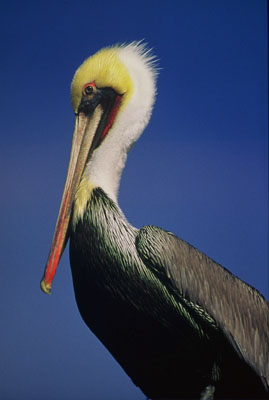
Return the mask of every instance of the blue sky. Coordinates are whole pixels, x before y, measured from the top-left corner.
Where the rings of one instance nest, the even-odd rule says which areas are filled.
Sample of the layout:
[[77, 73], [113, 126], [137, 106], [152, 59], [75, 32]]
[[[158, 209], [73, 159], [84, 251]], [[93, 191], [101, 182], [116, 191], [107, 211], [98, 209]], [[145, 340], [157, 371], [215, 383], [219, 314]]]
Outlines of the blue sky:
[[129, 156], [122, 180], [119, 199], [121, 207], [133, 225], [140, 227], [146, 224], [154, 224], [172, 231], [258, 289], [268, 298], [267, 168], [268, 158], [268, 130], [266, 2], [253, 0], [182, 0], [161, 2], [140, 0], [130, 3], [123, 1], [53, 1], [36, 2], [15, 0], [1, 5], [1, 72], [0, 76], [2, 127], [0, 155], [2, 194], [0, 198], [2, 212], [0, 229], [2, 253], [0, 305], [1, 325], [0, 398], [17, 400], [85, 400], [138, 400], [146, 398], [132, 383], [112, 357], [82, 322], [75, 304], [67, 251], [63, 256], [54, 283], [52, 296], [45, 296], [38, 288], [50, 246], [67, 168], [74, 118], [70, 103], [70, 84], [74, 71], [86, 57], [106, 45], [143, 39], [152, 47], [159, 60], [158, 94], [151, 122]]

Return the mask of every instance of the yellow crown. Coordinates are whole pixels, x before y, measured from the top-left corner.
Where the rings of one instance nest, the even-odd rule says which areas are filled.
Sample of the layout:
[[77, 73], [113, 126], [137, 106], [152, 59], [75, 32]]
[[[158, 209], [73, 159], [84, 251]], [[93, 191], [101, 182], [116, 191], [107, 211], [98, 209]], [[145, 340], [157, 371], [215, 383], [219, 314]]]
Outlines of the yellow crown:
[[133, 90], [133, 84], [129, 74], [126, 68], [118, 56], [119, 46], [118, 46], [104, 48], [102, 49], [92, 56], [85, 60], [81, 66], [77, 70], [74, 76], [71, 87], [71, 100], [74, 111], [77, 112], [81, 100], [82, 88], [86, 83], [95, 82], [96, 86], [100, 88], [105, 87], [110, 87], [120, 94], [124, 94], [121, 108], [128, 102]]

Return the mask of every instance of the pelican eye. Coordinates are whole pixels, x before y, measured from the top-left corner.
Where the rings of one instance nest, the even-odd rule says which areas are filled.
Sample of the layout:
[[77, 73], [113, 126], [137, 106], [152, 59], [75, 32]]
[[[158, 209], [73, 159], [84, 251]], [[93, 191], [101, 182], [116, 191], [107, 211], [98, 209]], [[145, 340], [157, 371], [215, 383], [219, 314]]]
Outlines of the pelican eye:
[[84, 85], [82, 90], [82, 94], [88, 96], [94, 94], [96, 91], [96, 86], [94, 82], [90, 82], [92, 83], [88, 83]]
[[87, 86], [85, 89], [85, 94], [89, 95], [93, 93], [93, 86]]

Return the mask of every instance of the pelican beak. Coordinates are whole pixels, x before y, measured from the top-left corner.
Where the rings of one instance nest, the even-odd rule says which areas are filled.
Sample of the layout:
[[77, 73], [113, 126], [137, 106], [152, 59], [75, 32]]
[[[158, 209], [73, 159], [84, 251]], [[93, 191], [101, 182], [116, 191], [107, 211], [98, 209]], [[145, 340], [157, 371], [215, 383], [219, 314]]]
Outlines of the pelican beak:
[[121, 95], [118, 95], [112, 88], [96, 89], [92, 96], [83, 95], [76, 115], [74, 131], [70, 158], [65, 185], [50, 251], [43, 278], [41, 282], [41, 289], [48, 295], [51, 291], [51, 287], [54, 276], [61, 257], [69, 238], [69, 229], [75, 195], [79, 185], [86, 164], [95, 148], [99, 146], [112, 124], [121, 102]]
[[99, 104], [99, 99], [95, 100], [97, 104], [87, 103], [83, 98], [76, 117], [71, 152], [67, 175], [62, 198], [51, 247], [43, 278], [41, 282], [41, 289], [48, 294], [51, 292], [51, 285], [59, 262], [69, 238], [68, 230], [75, 194], [91, 150], [94, 137], [102, 114], [102, 110]]

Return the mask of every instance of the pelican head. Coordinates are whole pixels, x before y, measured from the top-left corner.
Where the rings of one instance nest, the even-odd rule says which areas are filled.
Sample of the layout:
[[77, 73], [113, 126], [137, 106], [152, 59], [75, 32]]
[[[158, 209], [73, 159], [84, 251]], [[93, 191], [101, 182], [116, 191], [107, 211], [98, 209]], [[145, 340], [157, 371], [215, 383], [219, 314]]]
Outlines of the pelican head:
[[71, 152], [67, 176], [52, 244], [41, 285], [42, 290], [46, 293], [50, 293], [52, 281], [69, 236], [70, 229], [74, 229], [77, 222], [83, 215], [92, 191], [96, 187], [101, 187], [111, 199], [117, 202], [117, 195], [120, 177], [125, 163], [127, 154], [133, 143], [138, 139], [149, 120], [154, 102], [156, 89], [155, 90], [156, 70], [154, 66], [154, 58], [144, 45], [139, 43], [132, 43], [127, 45], [104, 48], [89, 58], [79, 67], [74, 76], [71, 87], [71, 96], [72, 104], [75, 114], [75, 122]]

